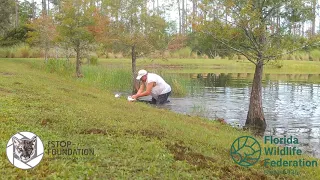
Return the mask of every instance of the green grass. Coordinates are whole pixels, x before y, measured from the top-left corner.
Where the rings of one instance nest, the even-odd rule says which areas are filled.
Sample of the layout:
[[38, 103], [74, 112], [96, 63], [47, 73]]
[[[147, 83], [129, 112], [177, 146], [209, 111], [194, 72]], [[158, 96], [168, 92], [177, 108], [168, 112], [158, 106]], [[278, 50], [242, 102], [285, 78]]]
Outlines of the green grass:
[[[250, 73], [252, 75], [249, 77], [252, 81], [255, 66], [251, 62], [244, 60], [239, 60], [239, 61], [220, 59], [219, 60], [213, 59], [170, 59], [166, 61], [157, 59], [152, 61], [147, 59], [139, 59], [138, 64], [139, 68], [144, 68], [148, 70], [155, 71], [159, 71], [159, 68], [163, 74], [173, 73], [186, 74], [197, 74], [201, 73], [203, 74], [212, 73], [219, 74], [223, 73], [226, 74], [230, 73], [232, 74], [236, 73], [241, 75]], [[264, 71], [264, 79], [277, 80], [291, 81], [312, 82], [320, 82], [320, 62], [310, 61], [281, 60], [276, 63], [270, 63], [265, 66]], [[120, 65], [126, 67], [130, 67], [131, 60], [126, 59], [119, 60], [113, 59], [100, 59], [101, 64], [105, 64]]]
[[[140, 68], [153, 69], [163, 69], [167, 72], [192, 73], [205, 73], [214, 72], [221, 73], [219, 72], [230, 73], [247, 73], [254, 72], [254, 65], [250, 62], [246, 60], [237, 60], [215, 59], [170, 59], [166, 60], [156, 59], [152, 60], [148, 59], [140, 59], [137, 61]], [[285, 60], [281, 60], [282, 67], [280, 68], [271, 64], [267, 64], [264, 69], [264, 73], [279, 74], [320, 74], [320, 61], [307, 61]], [[131, 62], [131, 59], [101, 59], [98, 61], [102, 64], [111, 64], [116, 65], [116, 64], [129, 67]]]
[[[165, 72], [186, 73], [250, 73], [254, 73], [254, 65], [250, 62], [246, 60], [237, 60], [215, 59], [169, 59], [165, 60], [161, 59], [138, 59], [137, 64], [138, 68], [144, 68], [150, 70]], [[320, 74], [320, 61], [309, 61], [287, 60], [280, 60], [281, 68], [279, 68], [271, 63], [267, 64], [264, 69], [264, 73], [269, 74]], [[131, 68], [131, 59], [99, 59], [98, 64], [102, 66], [106, 66], [118, 68]], [[40, 61], [44, 61], [41, 59], [23, 59], [27, 61], [33, 60]]]
[[[250, 168], [241, 167], [236, 165], [229, 156], [230, 147], [234, 140], [240, 136], [251, 134], [216, 122], [212, 122], [199, 117], [192, 117], [174, 113], [167, 110], [154, 108], [142, 103], [130, 103], [123, 99], [118, 99], [110, 92], [76, 80], [71, 77], [65, 77], [34, 68], [31, 63], [20, 60], [14, 60], [0, 59], [0, 124], [1, 150], [0, 171], [2, 179], [152, 179], [216, 179], [282, 179], [286, 178], [309, 179], [319, 179], [319, 168], [299, 168], [300, 176], [273, 176], [264, 174], [264, 169], [260, 163]], [[10, 137], [20, 131], [30, 131], [38, 135], [44, 143], [46, 149], [47, 141], [68, 140], [82, 147], [95, 148], [95, 157], [91, 160], [51, 160], [49, 155], [45, 155], [41, 163], [33, 169], [27, 171], [14, 168], [7, 159], [5, 151], [6, 144]], [[94, 132], [89, 135], [83, 132]], [[305, 160], [311, 158], [304, 156]]]
[[43, 57], [43, 54], [40, 48], [36, 48], [32, 47], [32, 49], [29, 45], [25, 44], [18, 44], [20, 45], [16, 45], [9, 47], [0, 47], [0, 58], [31, 58], [29, 57], [36, 58]]
[[115, 68], [106, 68], [98, 66], [83, 66], [82, 70], [84, 77], [85, 78], [80, 79], [80, 81], [85, 82], [89, 84], [93, 84], [103, 89], [107, 89], [113, 91], [122, 91], [120, 90], [126, 91], [130, 91], [131, 85], [131, 73], [130, 69], [126, 68], [127, 69]]
[[318, 50], [312, 50], [310, 53], [311, 56], [314, 61], [320, 61], [320, 51]]
[[[131, 83], [132, 83], [131, 70], [129, 67], [123, 66], [112, 67], [108, 66], [106, 67], [102, 65], [97, 66], [85, 65], [82, 68], [83, 78], [78, 79], [78, 81], [85, 83], [88, 85], [92, 85], [101, 89], [112, 91], [123, 92], [131, 92], [132, 88]], [[73, 62], [68, 62], [64, 60], [59, 60], [51, 59], [45, 64], [40, 61], [33, 59], [28, 59], [27, 62], [31, 62], [33, 67], [37, 69], [44, 69], [48, 72], [52, 73], [56, 73], [62, 76], [66, 77], [70, 77], [74, 76], [74, 66]], [[190, 79], [181, 77], [177, 75], [169, 75], [158, 70], [154, 71], [151, 71], [159, 74], [165, 78], [168, 83], [172, 86], [172, 96], [177, 97], [182, 97], [186, 95], [188, 90], [188, 86], [192, 85]], [[19, 62], [24, 60], [18, 59]]]

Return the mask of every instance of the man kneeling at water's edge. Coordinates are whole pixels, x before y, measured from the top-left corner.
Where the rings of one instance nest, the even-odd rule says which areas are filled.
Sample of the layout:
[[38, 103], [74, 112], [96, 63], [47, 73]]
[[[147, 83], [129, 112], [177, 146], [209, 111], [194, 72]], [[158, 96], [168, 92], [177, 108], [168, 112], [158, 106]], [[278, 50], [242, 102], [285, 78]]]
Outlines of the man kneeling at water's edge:
[[[153, 100], [149, 103], [154, 104], [163, 104], [167, 102], [168, 102], [168, 98], [171, 93], [171, 86], [164, 81], [162, 77], [158, 75], [153, 73], [149, 73], [145, 70], [140, 70], [136, 79], [141, 81], [139, 90], [136, 94], [132, 96], [133, 99], [137, 99], [141, 97], [151, 95]], [[145, 91], [143, 90], [146, 89]]]

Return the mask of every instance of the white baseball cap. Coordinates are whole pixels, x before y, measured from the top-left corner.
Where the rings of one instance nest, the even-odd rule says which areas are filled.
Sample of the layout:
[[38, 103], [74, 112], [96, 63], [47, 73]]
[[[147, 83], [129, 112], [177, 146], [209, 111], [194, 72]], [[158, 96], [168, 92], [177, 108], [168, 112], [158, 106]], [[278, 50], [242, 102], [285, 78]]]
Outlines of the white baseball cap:
[[140, 80], [142, 76], [147, 75], [147, 71], [142, 69], [143, 70], [139, 70], [138, 75], [136, 79], [139, 80]]

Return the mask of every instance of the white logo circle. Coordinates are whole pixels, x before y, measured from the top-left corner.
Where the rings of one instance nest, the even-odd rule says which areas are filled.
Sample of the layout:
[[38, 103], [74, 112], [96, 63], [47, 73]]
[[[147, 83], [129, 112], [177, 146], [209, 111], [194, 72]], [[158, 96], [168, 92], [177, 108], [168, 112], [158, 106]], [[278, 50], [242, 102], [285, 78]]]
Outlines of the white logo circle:
[[9, 161], [16, 167], [22, 169], [29, 169], [34, 167], [39, 164], [44, 154], [44, 148], [43, 144], [41, 140], [38, 136], [33, 133], [29, 132], [19, 132], [11, 137], [8, 142], [6, 151]]

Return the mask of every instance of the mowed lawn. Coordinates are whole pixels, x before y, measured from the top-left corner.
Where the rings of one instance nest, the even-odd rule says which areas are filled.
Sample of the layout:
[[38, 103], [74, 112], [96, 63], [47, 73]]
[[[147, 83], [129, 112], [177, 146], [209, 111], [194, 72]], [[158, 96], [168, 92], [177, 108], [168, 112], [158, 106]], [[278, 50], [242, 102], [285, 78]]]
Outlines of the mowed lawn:
[[[295, 168], [300, 171], [300, 176], [279, 176], [265, 175], [262, 161], [249, 168], [239, 166], [234, 163], [230, 156], [230, 146], [237, 137], [251, 134], [215, 121], [211, 121], [197, 117], [182, 115], [167, 110], [159, 109], [140, 103], [129, 103], [123, 98], [118, 99], [110, 92], [93, 87], [70, 78], [65, 78], [56, 74], [51, 74], [32, 67], [31, 63], [22, 60], [0, 59], [0, 136], [1, 142], [0, 179], [285, 179], [320, 179], [320, 168]], [[80, 147], [94, 148], [95, 156], [91, 160], [71, 159], [61, 159], [53, 160], [51, 156], [45, 154], [40, 164], [30, 170], [21, 170], [15, 167], [7, 160], [6, 151], [6, 146], [10, 137], [20, 131], [30, 131], [39, 136], [43, 142], [46, 150], [49, 141], [70, 141]], [[258, 138], [262, 142], [262, 138]]]

